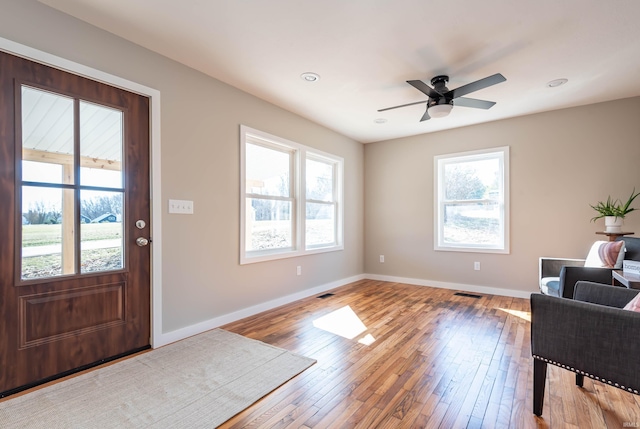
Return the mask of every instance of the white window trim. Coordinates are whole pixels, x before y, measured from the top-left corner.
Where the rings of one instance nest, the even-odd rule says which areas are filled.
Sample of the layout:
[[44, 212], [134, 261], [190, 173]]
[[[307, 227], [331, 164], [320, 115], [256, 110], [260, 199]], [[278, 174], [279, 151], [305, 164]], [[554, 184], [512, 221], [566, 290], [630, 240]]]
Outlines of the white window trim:
[[[509, 199], [510, 193], [509, 188], [510, 176], [509, 167], [510, 163], [509, 158], [509, 146], [508, 146], [435, 156], [434, 159], [434, 250], [439, 251], [449, 251], [466, 252], [487, 253], [510, 254], [510, 206]], [[441, 243], [443, 235], [443, 230], [444, 204], [441, 204], [440, 197], [443, 193], [441, 176], [443, 169], [439, 168], [448, 161], [454, 160], [458, 162], [463, 162], [467, 157], [469, 160], [482, 158], [482, 155], [486, 155], [486, 158], [492, 158], [491, 154], [500, 154], [503, 179], [503, 197], [501, 209], [503, 228], [503, 246], [497, 247], [493, 246], [464, 244], [456, 246]]]
[[[342, 221], [339, 222], [338, 219], [342, 219], [342, 215], [340, 211], [344, 204], [341, 203], [342, 199], [342, 191], [343, 163], [334, 156], [325, 156], [327, 155], [314, 150], [308, 151], [303, 159], [306, 161], [308, 159], [318, 162], [328, 163], [333, 165], [333, 190], [332, 201], [317, 200], [305, 198], [303, 202], [303, 210], [304, 216], [302, 216], [306, 222], [306, 203], [334, 206], [334, 217], [336, 224], [333, 243], [325, 243], [307, 246], [305, 242], [304, 245], [307, 252], [311, 252], [339, 246], [342, 241]], [[304, 240], [306, 237], [306, 228], [304, 228], [305, 234]], [[306, 170], [304, 176], [306, 179]]]
[[[344, 166], [344, 159], [340, 157], [276, 136], [246, 126], [241, 124], [240, 129], [240, 256], [240, 265], [313, 254], [343, 250], [344, 246], [343, 234], [344, 206], [343, 188]], [[291, 179], [293, 205], [292, 210], [292, 216], [294, 220], [292, 239], [293, 248], [285, 248], [246, 252], [246, 203], [248, 194], [246, 192], [246, 144], [255, 141], [262, 141], [266, 147], [278, 147], [293, 153], [292, 159], [293, 165], [291, 169], [293, 175]], [[335, 165], [334, 173], [336, 214], [335, 243], [328, 245], [318, 245], [307, 249], [305, 242], [306, 204], [307, 200], [305, 195], [306, 157], [313, 159], [331, 162]]]

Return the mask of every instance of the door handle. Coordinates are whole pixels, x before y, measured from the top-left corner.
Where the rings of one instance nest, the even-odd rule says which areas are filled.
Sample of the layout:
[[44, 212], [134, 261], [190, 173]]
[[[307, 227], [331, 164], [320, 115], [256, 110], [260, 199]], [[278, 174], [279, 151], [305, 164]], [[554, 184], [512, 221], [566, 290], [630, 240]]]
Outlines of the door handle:
[[150, 242], [150, 240], [146, 238], [142, 237], [138, 237], [136, 240], [136, 244], [140, 247], [142, 247], [147, 246]]

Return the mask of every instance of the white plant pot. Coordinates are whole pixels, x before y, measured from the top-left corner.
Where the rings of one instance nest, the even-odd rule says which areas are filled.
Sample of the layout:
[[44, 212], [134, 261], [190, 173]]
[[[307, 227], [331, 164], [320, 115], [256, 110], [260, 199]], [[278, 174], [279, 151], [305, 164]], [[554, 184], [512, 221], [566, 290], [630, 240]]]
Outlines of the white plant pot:
[[617, 233], [622, 232], [623, 221], [624, 219], [619, 217], [611, 216], [605, 216], [605, 232], [612, 233]]

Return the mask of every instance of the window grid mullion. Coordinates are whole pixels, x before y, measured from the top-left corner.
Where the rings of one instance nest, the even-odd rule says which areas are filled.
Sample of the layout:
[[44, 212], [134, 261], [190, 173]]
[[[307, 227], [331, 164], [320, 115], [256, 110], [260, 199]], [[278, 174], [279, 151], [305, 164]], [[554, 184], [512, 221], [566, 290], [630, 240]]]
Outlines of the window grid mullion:
[[293, 172], [291, 180], [292, 180], [294, 196], [296, 200], [294, 207], [295, 214], [293, 218], [294, 223], [293, 228], [294, 240], [293, 238], [294, 248], [297, 250], [304, 249], [304, 216], [301, 214], [305, 212], [302, 207], [304, 199], [304, 184], [303, 180], [304, 168], [304, 151], [299, 149], [294, 151], [294, 155], [292, 157], [293, 166], [292, 171]]
[[310, 199], [306, 199], [307, 204], [308, 203], [323, 204], [336, 204], [336, 202], [334, 201], [318, 200]]
[[287, 197], [268, 195], [256, 194], [250, 193], [246, 193], [245, 195], [247, 199], [261, 199], [279, 201], [293, 201], [296, 199], [292, 197]]

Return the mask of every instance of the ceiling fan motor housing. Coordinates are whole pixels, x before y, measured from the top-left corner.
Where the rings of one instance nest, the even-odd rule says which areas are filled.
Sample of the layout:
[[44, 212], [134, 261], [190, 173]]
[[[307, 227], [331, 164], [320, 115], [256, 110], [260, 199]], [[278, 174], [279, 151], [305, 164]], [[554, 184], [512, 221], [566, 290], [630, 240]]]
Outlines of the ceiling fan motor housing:
[[440, 97], [430, 97], [428, 101], [427, 107], [438, 105], [449, 104], [453, 104], [453, 97], [445, 97], [444, 93], [445, 94], [449, 92], [449, 90], [446, 86], [449, 79], [449, 77], [445, 75], [440, 75], [432, 78], [431, 83], [435, 91], [441, 95]]
[[438, 75], [440, 76], [436, 76], [431, 79], [431, 83], [435, 90], [441, 94], [445, 94], [444, 93], [449, 91], [446, 85], [449, 80], [449, 77], [445, 75]]

